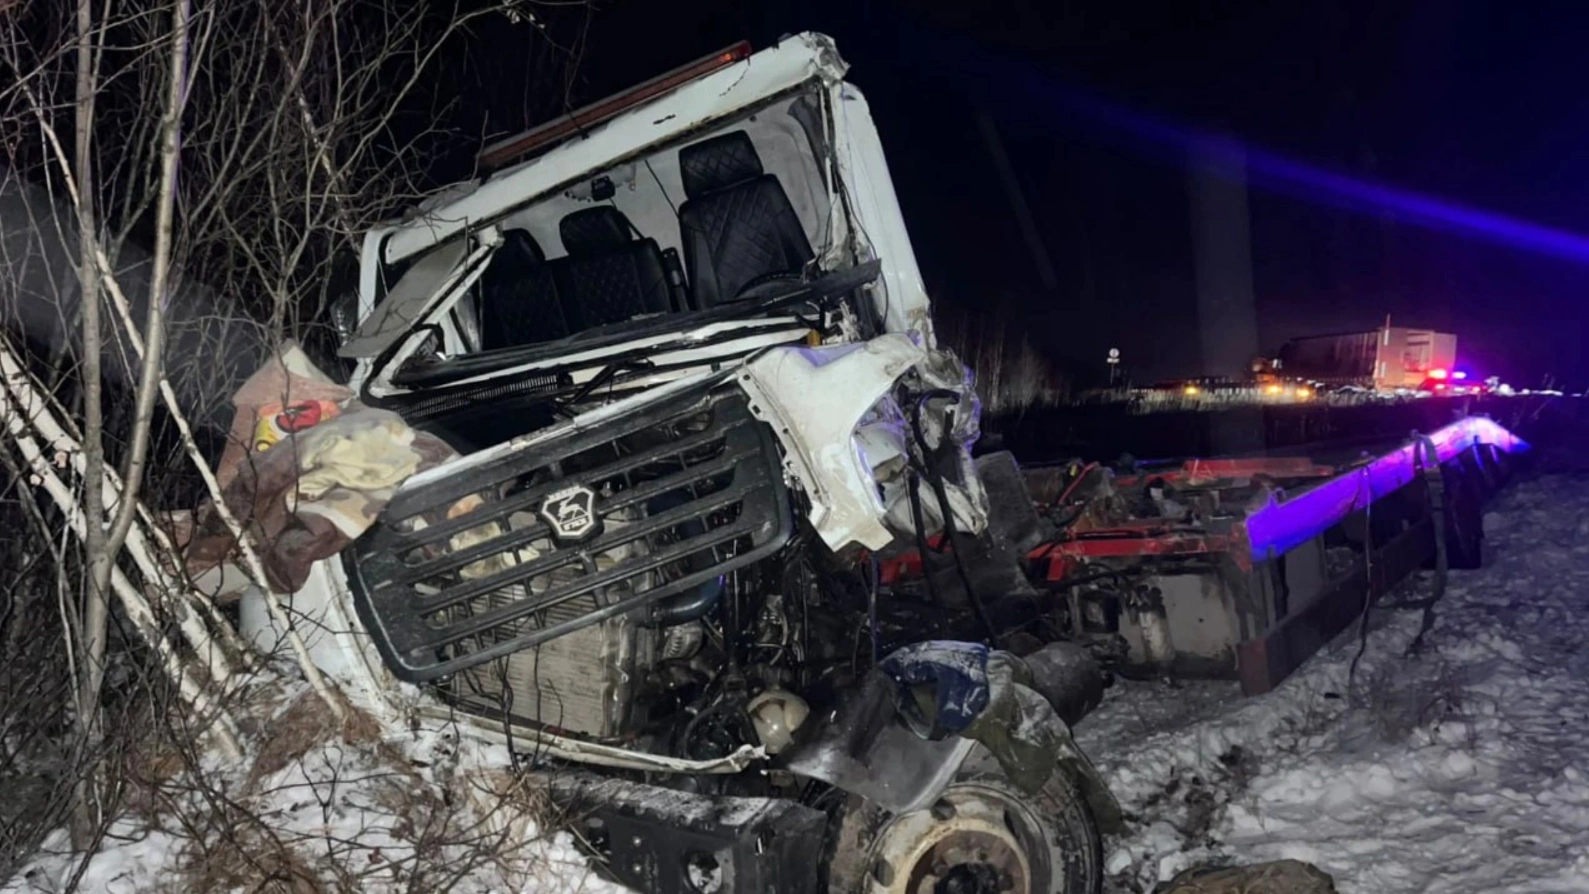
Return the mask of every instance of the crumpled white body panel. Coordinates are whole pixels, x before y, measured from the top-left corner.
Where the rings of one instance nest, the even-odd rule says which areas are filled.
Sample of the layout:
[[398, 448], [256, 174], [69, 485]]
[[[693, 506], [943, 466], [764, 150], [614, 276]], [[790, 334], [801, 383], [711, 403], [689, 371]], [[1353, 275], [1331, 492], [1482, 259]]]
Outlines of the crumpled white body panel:
[[[753, 411], [771, 426], [786, 451], [785, 468], [793, 484], [806, 492], [811, 505], [809, 521], [829, 548], [837, 551], [854, 544], [877, 551], [895, 540], [906, 467], [902, 460], [912, 452], [903, 413], [890, 394], [899, 378], [939, 356], [904, 334], [891, 333], [863, 343], [813, 348], [788, 347], [772, 349], [737, 372], [737, 383], [750, 395]], [[954, 501], [959, 529], [978, 532], [986, 525], [986, 501], [973, 477], [974, 492]], [[959, 445], [969, 463], [969, 442]]]

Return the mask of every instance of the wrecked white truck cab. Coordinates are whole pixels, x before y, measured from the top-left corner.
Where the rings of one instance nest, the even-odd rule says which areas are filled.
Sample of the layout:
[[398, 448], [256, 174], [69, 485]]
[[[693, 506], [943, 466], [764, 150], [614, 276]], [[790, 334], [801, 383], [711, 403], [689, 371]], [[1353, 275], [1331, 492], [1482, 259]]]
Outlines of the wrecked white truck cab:
[[[446, 719], [552, 763], [604, 769], [605, 776], [557, 775], [552, 790], [592, 805], [605, 864], [621, 881], [649, 891], [968, 891], [1087, 892], [1101, 883], [1098, 829], [1118, 812], [1065, 726], [1096, 703], [1096, 667], [1060, 642], [1014, 655], [973, 641], [996, 636], [988, 597], [960, 567], [961, 594], [884, 592], [871, 558], [896, 546], [990, 538], [989, 500], [971, 453], [980, 411], [964, 365], [934, 341], [929, 304], [870, 114], [829, 38], [803, 33], [757, 54], [737, 46], [485, 150], [489, 176], [443, 191], [402, 221], [367, 236], [359, 293], [336, 311], [359, 398], [449, 442], [461, 456], [409, 478], [339, 563], [322, 563], [292, 606], [314, 631], [315, 660], [381, 705], [425, 723]], [[833, 855], [813, 877], [810, 852]]]
[[[923, 426], [970, 446], [978, 412], [963, 366], [935, 346], [928, 300], [864, 98], [842, 79], [846, 68], [829, 39], [802, 34], [753, 57], [745, 45], [716, 54], [594, 107], [486, 149], [482, 157], [500, 163], [540, 150], [541, 154], [435, 196], [405, 221], [367, 235], [356, 307], [358, 325], [340, 352], [358, 363], [355, 381], [365, 399], [423, 419], [443, 401], [564, 388], [557, 402], [564, 411], [639, 395], [654, 385], [735, 365], [755, 411], [774, 422], [792, 480], [811, 495], [812, 524], [830, 548], [886, 546], [905, 518], [900, 458], [909, 448], [904, 412], [892, 390], [907, 373], [927, 401]], [[978, 532], [986, 522], [985, 499], [962, 448], [962, 470], [950, 493], [960, 530]], [[466, 447], [498, 443], [512, 426], [475, 426], [454, 418], [451, 433]], [[525, 435], [546, 421], [526, 418]], [[923, 510], [937, 524], [940, 506]]]

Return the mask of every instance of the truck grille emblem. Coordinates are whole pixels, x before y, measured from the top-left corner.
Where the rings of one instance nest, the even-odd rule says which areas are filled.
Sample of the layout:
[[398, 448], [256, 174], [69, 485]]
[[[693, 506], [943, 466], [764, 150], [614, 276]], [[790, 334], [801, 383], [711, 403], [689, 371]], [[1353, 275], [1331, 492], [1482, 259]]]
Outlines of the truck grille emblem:
[[598, 534], [600, 530], [600, 519], [595, 510], [596, 492], [582, 485], [574, 485], [550, 494], [541, 506], [540, 515], [549, 525], [554, 540], [567, 543], [583, 541]]

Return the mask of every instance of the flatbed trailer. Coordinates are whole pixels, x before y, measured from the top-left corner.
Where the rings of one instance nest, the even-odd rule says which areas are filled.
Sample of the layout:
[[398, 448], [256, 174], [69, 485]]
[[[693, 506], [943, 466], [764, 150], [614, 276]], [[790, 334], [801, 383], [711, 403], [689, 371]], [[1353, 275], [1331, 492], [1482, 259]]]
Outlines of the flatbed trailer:
[[[1125, 675], [1238, 679], [1247, 694], [1267, 693], [1383, 595], [1421, 568], [1433, 570], [1437, 599], [1448, 569], [1476, 567], [1482, 559], [1482, 506], [1505, 480], [1529, 444], [1489, 418], [1473, 416], [1342, 463], [1304, 456], [1192, 459], [1167, 467], [1118, 475], [1093, 463], [1022, 470], [1032, 507], [1048, 531], [1039, 543], [1023, 546], [1029, 580], [1069, 629], [1057, 632], [1092, 646]], [[921, 574], [920, 551], [892, 557], [881, 565], [880, 583], [896, 587]]]

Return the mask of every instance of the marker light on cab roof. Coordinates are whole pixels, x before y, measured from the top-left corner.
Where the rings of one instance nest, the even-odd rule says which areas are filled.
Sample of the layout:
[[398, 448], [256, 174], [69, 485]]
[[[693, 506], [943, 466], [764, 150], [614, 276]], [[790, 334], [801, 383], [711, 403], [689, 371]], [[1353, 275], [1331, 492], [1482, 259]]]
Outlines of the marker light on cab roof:
[[478, 156], [479, 165], [486, 170], [495, 170], [521, 159], [528, 154], [579, 134], [678, 87], [750, 57], [752, 48], [748, 40], [740, 42], [681, 66], [634, 87], [553, 119], [527, 131], [507, 138], [482, 149]]

